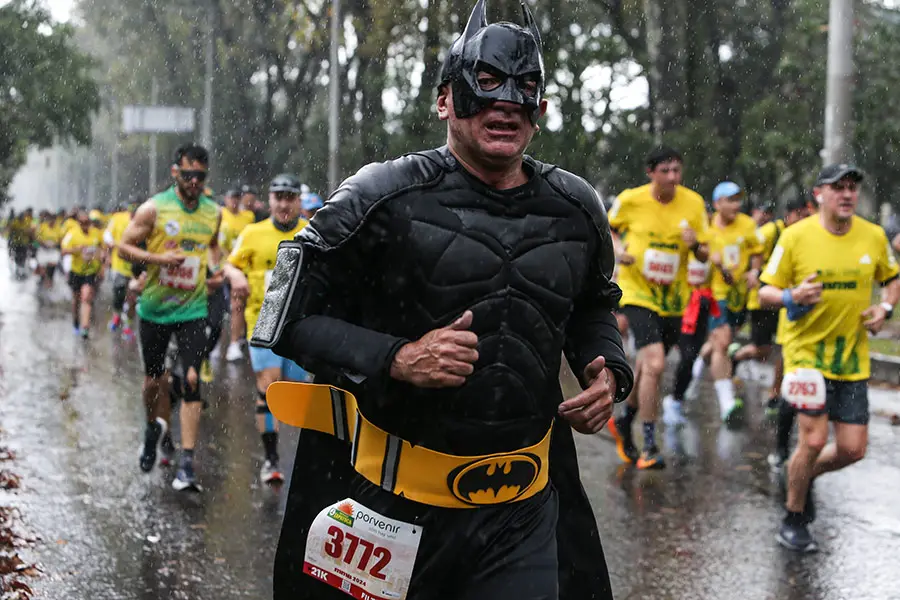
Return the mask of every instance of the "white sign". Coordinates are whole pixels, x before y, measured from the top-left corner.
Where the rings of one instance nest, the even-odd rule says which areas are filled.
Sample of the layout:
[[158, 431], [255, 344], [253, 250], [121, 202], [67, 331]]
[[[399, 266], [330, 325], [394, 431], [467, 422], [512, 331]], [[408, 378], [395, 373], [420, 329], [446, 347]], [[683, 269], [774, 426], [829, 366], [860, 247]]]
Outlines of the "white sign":
[[195, 117], [193, 108], [161, 106], [125, 106], [122, 115], [122, 131], [127, 134], [138, 133], [188, 133], [194, 130]]

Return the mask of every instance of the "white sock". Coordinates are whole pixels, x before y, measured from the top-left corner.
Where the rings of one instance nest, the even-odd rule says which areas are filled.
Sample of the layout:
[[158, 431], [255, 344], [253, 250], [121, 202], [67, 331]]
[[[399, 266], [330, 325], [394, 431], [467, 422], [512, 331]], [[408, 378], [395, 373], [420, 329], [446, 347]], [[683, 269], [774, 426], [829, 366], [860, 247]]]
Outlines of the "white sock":
[[692, 366], [692, 377], [695, 379], [699, 379], [702, 377], [705, 366], [705, 362], [702, 357], [698, 355], [694, 362]]
[[719, 403], [721, 416], [724, 418], [732, 408], [735, 403], [733, 383], [731, 379], [721, 379], [714, 382], [715, 388]]

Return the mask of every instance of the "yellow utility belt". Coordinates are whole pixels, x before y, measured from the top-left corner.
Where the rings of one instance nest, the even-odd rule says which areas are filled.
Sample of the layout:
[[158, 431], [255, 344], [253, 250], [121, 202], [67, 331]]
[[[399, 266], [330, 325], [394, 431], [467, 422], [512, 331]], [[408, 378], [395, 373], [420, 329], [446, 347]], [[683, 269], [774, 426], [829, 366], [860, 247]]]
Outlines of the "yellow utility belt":
[[280, 382], [269, 385], [266, 396], [270, 410], [279, 421], [292, 426], [319, 431], [339, 438], [352, 444], [351, 463], [357, 472], [376, 485], [387, 491], [424, 504], [447, 508], [474, 508], [508, 503], [527, 499], [542, 491], [549, 481], [549, 455], [551, 428], [540, 442], [532, 446], [511, 452], [477, 456], [458, 456], [445, 454], [412, 444], [379, 428], [364, 417], [353, 394], [328, 385]]

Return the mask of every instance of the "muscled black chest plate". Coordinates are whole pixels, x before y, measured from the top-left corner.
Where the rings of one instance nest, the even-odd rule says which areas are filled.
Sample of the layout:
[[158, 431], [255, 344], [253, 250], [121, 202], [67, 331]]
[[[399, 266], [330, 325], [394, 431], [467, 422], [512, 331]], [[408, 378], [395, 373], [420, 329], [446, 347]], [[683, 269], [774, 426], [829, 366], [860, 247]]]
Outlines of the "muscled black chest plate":
[[438, 405], [444, 415], [497, 422], [553, 415], [558, 391], [557, 377], [565, 327], [583, 283], [597, 244], [595, 228], [579, 206], [557, 194], [542, 178], [508, 194], [477, 188], [465, 174], [450, 173], [438, 187], [405, 194], [382, 203], [372, 225], [379, 228], [382, 241], [370, 263], [376, 272], [371, 274], [373, 302], [364, 302], [367, 322], [383, 331], [413, 339], [449, 323], [467, 309], [474, 311], [473, 331], [478, 335], [480, 358], [463, 388], [429, 393], [428, 405]]

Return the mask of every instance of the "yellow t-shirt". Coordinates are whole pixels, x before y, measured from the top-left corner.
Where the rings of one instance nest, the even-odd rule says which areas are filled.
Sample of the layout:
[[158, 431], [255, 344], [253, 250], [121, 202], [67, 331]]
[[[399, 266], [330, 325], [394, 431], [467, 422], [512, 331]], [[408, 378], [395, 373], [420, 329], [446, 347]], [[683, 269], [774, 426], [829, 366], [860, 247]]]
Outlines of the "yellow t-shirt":
[[618, 197], [608, 215], [610, 225], [617, 230], [627, 248], [627, 253], [636, 258], [632, 265], [618, 265], [618, 283], [624, 293], [620, 304], [644, 307], [662, 316], [682, 316], [690, 292], [686, 275], [690, 249], [681, 239], [682, 228], [691, 227], [697, 234], [698, 241], [705, 243], [708, 239], [708, 221], [702, 197], [685, 187], [678, 186], [674, 198], [665, 204], [659, 202], [651, 195], [650, 184], [624, 191]]
[[100, 271], [101, 267], [103, 236], [101, 229], [91, 226], [86, 234], [80, 226], [69, 231], [62, 240], [62, 250], [75, 250], [72, 254], [72, 262], [70, 272], [79, 275], [93, 275]]
[[52, 222], [41, 222], [37, 232], [37, 240], [43, 244], [49, 244], [58, 247], [63, 236], [62, 229]]
[[65, 235], [71, 230], [79, 227], [77, 220], [73, 218], [69, 217], [63, 222], [62, 227], [63, 235]]
[[245, 227], [255, 222], [255, 216], [253, 212], [248, 210], [242, 210], [236, 215], [226, 208], [222, 210], [222, 220], [219, 235], [219, 244], [225, 253], [230, 254], [233, 249], [236, 240], [243, 231]]
[[[756, 236], [762, 246], [762, 252], [763, 266], [768, 261], [781, 234], [785, 228], [783, 220], [780, 219], [769, 222], [756, 229]], [[747, 302], [747, 309], [753, 311], [762, 309], [759, 301], [758, 288], [754, 288], [749, 291]]]
[[232, 251], [228, 258], [228, 262], [245, 273], [250, 287], [250, 293], [246, 303], [245, 312], [248, 339], [252, 336], [253, 330], [259, 315], [276, 261], [278, 245], [281, 241], [290, 240], [309, 223], [301, 218], [292, 230], [284, 232], [275, 227], [271, 219], [247, 226], [236, 240]]
[[131, 219], [130, 213], [124, 211], [113, 214], [110, 218], [104, 234], [104, 241], [107, 246], [114, 249], [112, 251], [110, 264], [111, 270], [131, 279], [132, 275], [131, 263], [122, 258], [116, 246], [121, 240], [125, 230], [129, 224]]
[[22, 246], [30, 243], [32, 236], [32, 230], [28, 220], [24, 218], [14, 218], [9, 224], [9, 241], [11, 245], [17, 245]]
[[730, 271], [734, 281], [732, 285], [727, 284], [719, 268], [713, 268], [712, 289], [716, 301], [726, 301], [728, 310], [737, 313], [743, 311], [746, 305], [748, 288], [744, 276], [749, 269], [751, 256], [762, 253], [762, 246], [756, 236], [756, 225], [753, 219], [745, 214], [739, 213], [733, 222], [723, 227], [717, 226], [715, 217], [710, 228], [710, 240], [709, 244], [710, 256], [720, 254], [723, 268]]
[[786, 374], [800, 368], [814, 368], [830, 379], [856, 381], [869, 379], [870, 367], [868, 336], [863, 324], [862, 312], [871, 305], [873, 288], [876, 282], [882, 283], [898, 276], [898, 267], [883, 229], [855, 215], [850, 230], [842, 236], [831, 235], [822, 225], [818, 215], [813, 215], [786, 229], [782, 235], [762, 276], [764, 283], [783, 289], [797, 286], [810, 274], [819, 273], [818, 281], [825, 284], [821, 299], [811, 311], [796, 321], [783, 320], [781, 336]]

